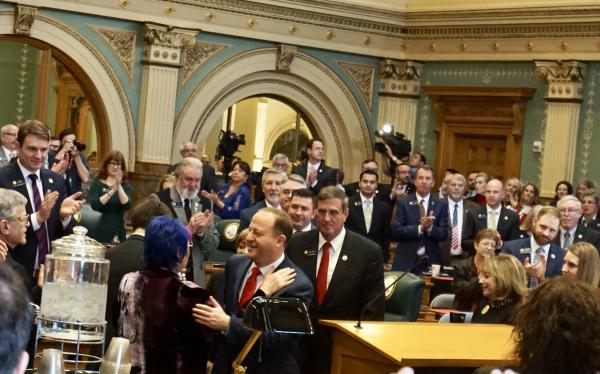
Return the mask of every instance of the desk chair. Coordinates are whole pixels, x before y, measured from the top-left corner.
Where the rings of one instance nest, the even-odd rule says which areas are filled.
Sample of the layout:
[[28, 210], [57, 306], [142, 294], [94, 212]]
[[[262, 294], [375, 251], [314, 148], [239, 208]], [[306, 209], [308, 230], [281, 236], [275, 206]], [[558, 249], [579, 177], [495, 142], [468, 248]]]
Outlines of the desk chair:
[[[385, 311], [385, 321], [398, 321], [415, 322], [418, 316], [421, 304], [424, 286], [424, 281], [420, 278], [412, 273], [408, 273], [386, 292]], [[386, 272], [384, 279], [386, 287], [403, 274], [403, 272]]]

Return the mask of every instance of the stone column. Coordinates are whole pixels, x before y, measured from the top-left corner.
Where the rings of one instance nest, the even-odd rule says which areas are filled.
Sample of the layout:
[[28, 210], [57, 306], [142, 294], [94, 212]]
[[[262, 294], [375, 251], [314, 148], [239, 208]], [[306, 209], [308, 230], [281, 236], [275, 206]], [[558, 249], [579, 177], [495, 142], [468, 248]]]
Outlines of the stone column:
[[540, 191], [542, 197], [554, 197], [554, 189], [557, 182], [561, 180], [572, 181], [574, 176], [575, 161], [582, 89], [586, 68], [586, 64], [576, 61], [536, 61], [536, 75], [547, 82], [547, 90], [545, 99], [548, 107], [542, 154], [542, 174], [540, 180]]
[[143, 73], [137, 151], [137, 161], [161, 164], [171, 164], [171, 158], [173, 131], [175, 116], [175, 107], [179, 77], [179, 70], [183, 63], [184, 59], [185, 48], [194, 47], [197, 31], [180, 29], [162, 25], [146, 24], [144, 32], [145, 43], [143, 61]]
[[[414, 61], [403, 61], [388, 59], [380, 60], [380, 68], [379, 109], [377, 121], [377, 129], [381, 129], [384, 124], [391, 124], [395, 132], [400, 132], [414, 144], [416, 130], [417, 106], [420, 93], [421, 83], [422, 64]], [[376, 154], [376, 159], [380, 165], [386, 160], [380, 154]], [[382, 182], [387, 183], [390, 178], [383, 177]]]

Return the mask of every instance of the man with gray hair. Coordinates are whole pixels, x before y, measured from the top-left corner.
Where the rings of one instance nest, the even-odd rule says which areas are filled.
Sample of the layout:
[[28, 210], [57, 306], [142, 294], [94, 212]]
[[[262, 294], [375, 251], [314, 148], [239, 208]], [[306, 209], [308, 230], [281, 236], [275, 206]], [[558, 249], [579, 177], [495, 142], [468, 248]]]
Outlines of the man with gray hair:
[[594, 230], [587, 228], [582, 224], [579, 221], [583, 213], [581, 207], [581, 203], [574, 195], [565, 195], [558, 201], [557, 205], [560, 215], [560, 233], [554, 238], [553, 243], [558, 245], [565, 250], [572, 244], [579, 242], [586, 242], [592, 244], [600, 251], [600, 234]]
[[292, 199], [292, 195], [293, 191], [304, 188], [308, 188], [304, 179], [304, 178], [296, 174], [290, 174], [287, 180], [282, 184], [281, 188], [280, 205], [283, 210], [287, 212], [289, 208]]
[[2, 145], [0, 148], [0, 167], [7, 165], [11, 159], [17, 156], [17, 141], [18, 127], [13, 124], [5, 124], [0, 130], [0, 138]]
[[241, 211], [240, 218], [239, 232], [249, 227], [250, 222], [252, 218], [261, 208], [270, 207], [280, 209], [281, 189], [282, 184], [288, 180], [286, 174], [281, 172], [278, 169], [272, 168], [265, 171], [262, 177], [262, 191], [266, 199], [257, 202], [252, 206]]
[[43, 264], [40, 265], [40, 272], [37, 280], [38, 286], [36, 287], [32, 286], [31, 278], [23, 265], [17, 262], [13, 256], [15, 247], [26, 244], [26, 235], [29, 224], [29, 216], [26, 212], [27, 199], [18, 192], [12, 190], [0, 188], [0, 262], [4, 262], [13, 269], [20, 278], [26, 288], [31, 292], [30, 296], [35, 303], [39, 304], [41, 297], [41, 285], [43, 281]]
[[199, 159], [192, 157], [185, 157], [177, 166], [175, 170], [176, 182], [174, 186], [156, 193], [161, 202], [170, 207], [171, 213], [183, 223], [187, 224], [193, 235], [193, 244], [186, 274], [186, 278], [205, 288], [204, 263], [210, 253], [218, 247], [219, 241], [219, 235], [215, 227], [213, 209], [211, 201], [199, 194], [203, 171], [202, 164]]
[[272, 161], [272, 168], [276, 169], [283, 173], [287, 173], [288, 172], [289, 162], [288, 156], [282, 153], [278, 153], [273, 156]]
[[[215, 169], [207, 162], [203, 162], [202, 165], [203, 172], [202, 176], [202, 180], [200, 185], [200, 189], [209, 192], [218, 192], [218, 187], [216, 182], [216, 178]], [[180, 146], [180, 154], [182, 158], [192, 157], [198, 159], [197, 149], [197, 145], [193, 142], [188, 140], [183, 142]], [[179, 163], [175, 163], [170, 166], [167, 172], [170, 173], [174, 173]]]

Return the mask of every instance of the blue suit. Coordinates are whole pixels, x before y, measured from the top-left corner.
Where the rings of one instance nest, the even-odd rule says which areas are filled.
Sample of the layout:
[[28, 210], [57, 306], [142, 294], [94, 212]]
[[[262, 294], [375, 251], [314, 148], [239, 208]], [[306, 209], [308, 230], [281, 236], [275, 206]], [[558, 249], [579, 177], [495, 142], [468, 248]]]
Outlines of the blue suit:
[[[549, 278], [561, 275], [562, 271], [564, 252], [559, 246], [551, 242], [550, 244], [546, 266], [545, 278]], [[531, 246], [530, 238], [524, 238], [505, 242], [501, 251], [504, 253], [510, 254], [516, 257], [523, 264], [526, 258], [530, 258]]]
[[428, 256], [427, 265], [436, 264], [442, 264], [442, 258], [439, 243], [447, 239], [448, 233], [448, 208], [446, 199], [440, 199], [430, 194], [427, 211], [428, 216], [431, 212], [435, 218], [431, 229], [419, 234], [418, 229], [420, 222], [420, 213], [418, 200], [416, 194], [410, 194], [397, 200], [396, 205], [396, 213], [393, 219], [391, 231], [393, 241], [398, 241], [392, 269], [393, 270], [405, 271], [410, 269], [415, 264], [418, 250], [421, 244], [425, 246], [426, 254]]
[[[220, 342], [217, 350], [213, 369], [213, 373], [217, 374], [224, 373], [230, 373], [232, 369], [231, 364], [250, 336], [252, 331], [244, 327], [243, 321], [244, 311], [238, 311], [239, 300], [244, 284], [244, 279], [253, 262], [245, 255], [234, 255], [228, 260], [225, 270], [225, 284], [224, 309], [231, 317], [228, 334]], [[275, 334], [271, 335], [263, 335], [260, 342], [257, 342], [244, 362], [250, 372], [279, 373], [299, 373], [298, 359], [299, 349], [299, 336], [291, 334]], [[296, 297], [301, 299], [309, 306], [315, 292], [311, 282], [305, 274], [286, 256], [282, 263], [278, 266], [277, 270], [287, 267], [293, 267], [296, 272], [296, 278], [292, 284], [276, 292], [272, 297]], [[263, 294], [259, 289], [254, 295]]]

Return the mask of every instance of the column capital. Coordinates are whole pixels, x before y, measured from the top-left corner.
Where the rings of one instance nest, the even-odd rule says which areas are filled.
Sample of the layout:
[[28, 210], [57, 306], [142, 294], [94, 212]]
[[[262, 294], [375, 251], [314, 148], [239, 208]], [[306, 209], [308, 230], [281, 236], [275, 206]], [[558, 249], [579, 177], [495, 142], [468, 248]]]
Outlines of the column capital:
[[420, 92], [421, 77], [423, 64], [415, 61], [405, 61], [390, 59], [382, 59], [380, 62], [380, 76], [381, 80], [379, 94], [385, 96], [405, 96], [417, 98]]
[[546, 94], [546, 100], [553, 101], [580, 101], [582, 97], [582, 86], [585, 78], [586, 68], [586, 64], [578, 61], [562, 61], [535, 61], [536, 68], [535, 73], [538, 78], [544, 80], [548, 83], [548, 88]]
[[167, 65], [181, 66], [184, 61], [182, 57], [185, 49], [192, 48], [196, 43], [196, 37], [198, 30], [183, 29], [170, 26], [148, 23], [144, 24], [144, 36], [145, 44], [143, 61], [146, 63], [151, 63]]

